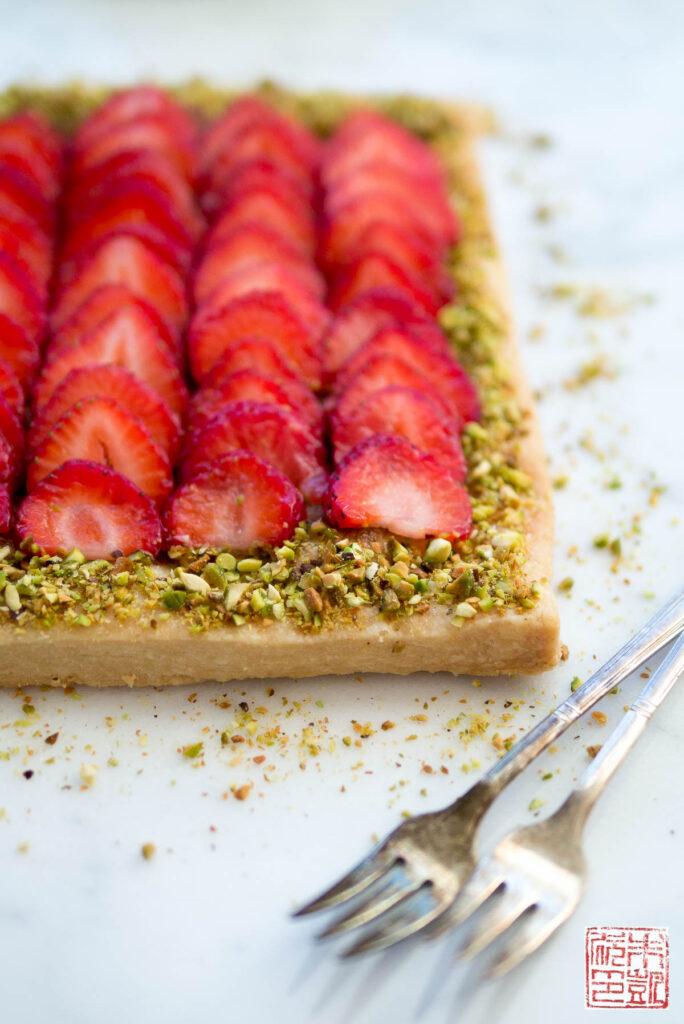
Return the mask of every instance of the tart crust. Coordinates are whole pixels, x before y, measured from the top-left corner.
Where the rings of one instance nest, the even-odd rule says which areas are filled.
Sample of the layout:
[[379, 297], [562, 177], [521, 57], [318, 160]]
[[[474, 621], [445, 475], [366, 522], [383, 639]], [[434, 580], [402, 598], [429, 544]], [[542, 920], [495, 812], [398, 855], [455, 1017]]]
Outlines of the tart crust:
[[[540, 673], [556, 665], [560, 652], [558, 611], [550, 584], [552, 565], [553, 513], [546, 459], [533, 397], [525, 379], [513, 334], [503, 267], [496, 253], [478, 258], [485, 294], [505, 317], [506, 327], [500, 340], [501, 355], [508, 368], [513, 393], [523, 412], [526, 428], [518, 446], [518, 465], [533, 481], [524, 530], [526, 553], [524, 577], [538, 583], [538, 597], [532, 608], [509, 607], [463, 620], [454, 628], [453, 606], [433, 602], [422, 614], [388, 620], [376, 607], [360, 608], [352, 621], [341, 620], [314, 632], [306, 632], [290, 621], [247, 622], [239, 628], [227, 626], [193, 634], [181, 618], [171, 616], [152, 629], [143, 619], [122, 621], [112, 618], [82, 630], [58, 621], [46, 629], [33, 622], [20, 629], [9, 623], [0, 625], [0, 685], [164, 686], [174, 684], [196, 684], [202, 681], [377, 672], [405, 675], [419, 671], [488, 675]], [[459, 142], [459, 162], [475, 188], [480, 188], [480, 177], [475, 156], [475, 140], [485, 121], [479, 109], [461, 104], [438, 106], [468, 138]]]

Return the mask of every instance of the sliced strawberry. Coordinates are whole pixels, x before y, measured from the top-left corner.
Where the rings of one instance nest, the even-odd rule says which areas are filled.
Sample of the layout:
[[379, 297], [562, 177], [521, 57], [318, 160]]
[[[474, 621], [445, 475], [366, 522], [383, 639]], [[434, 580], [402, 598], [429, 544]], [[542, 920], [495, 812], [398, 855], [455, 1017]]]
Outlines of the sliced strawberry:
[[16, 531], [21, 541], [31, 540], [50, 555], [80, 550], [87, 559], [110, 558], [144, 550], [155, 556], [160, 552], [162, 541], [161, 523], [155, 505], [129, 480], [105, 465], [81, 460], [70, 460], [61, 465], [41, 481], [30, 495], [24, 499], [17, 513]]
[[331, 290], [330, 305], [333, 310], [339, 310], [360, 295], [376, 288], [391, 288], [404, 294], [433, 316], [443, 303], [432, 289], [427, 289], [423, 283], [384, 254], [372, 252], [366, 254], [338, 275]]
[[86, 146], [98, 137], [110, 131], [114, 126], [140, 118], [151, 117], [159, 118], [190, 147], [196, 143], [197, 129], [195, 122], [186, 110], [165, 90], [152, 85], [140, 85], [116, 93], [93, 113], [79, 128], [76, 141], [82, 146]]
[[208, 176], [202, 191], [201, 203], [203, 208], [211, 218], [224, 206], [227, 198], [233, 193], [242, 191], [248, 187], [275, 187], [278, 192], [289, 194], [294, 202], [312, 205], [316, 194], [316, 185], [310, 177], [293, 174], [284, 166], [268, 159], [251, 159], [225, 166], [219, 160]]
[[400, 168], [404, 168], [433, 181], [439, 187], [444, 181], [444, 171], [436, 155], [420, 140], [391, 119], [371, 110], [360, 110], [348, 115], [325, 148], [322, 169], [322, 178], [328, 187], [337, 179], [348, 176], [362, 168], [371, 166], [379, 161]]
[[40, 362], [40, 348], [37, 342], [19, 325], [3, 313], [0, 313], [0, 358], [4, 359], [13, 369], [25, 392], [27, 391], [34, 379]]
[[26, 161], [38, 184], [45, 189], [45, 193], [54, 195], [60, 174], [62, 159], [62, 142], [54, 129], [41, 115], [34, 112], [22, 112], [0, 121], [0, 161], [10, 154], [22, 155]]
[[[194, 278], [193, 289], [196, 304], [201, 306], [229, 275], [248, 271], [255, 276], [258, 272], [260, 266], [271, 279], [277, 273], [276, 268], [281, 267], [288, 278], [296, 277], [310, 292], [320, 300], [324, 298], [326, 287], [324, 279], [313, 263], [275, 234], [264, 241], [254, 234], [249, 226], [246, 232], [240, 229], [222, 243], [208, 249], [201, 261]], [[262, 284], [261, 290], [267, 289], [270, 285]]]
[[26, 218], [49, 238], [53, 237], [55, 226], [55, 206], [46, 198], [32, 179], [17, 169], [0, 165], [0, 208], [15, 210], [15, 216]]
[[203, 315], [211, 316], [233, 300], [256, 292], [263, 295], [282, 296], [294, 312], [308, 327], [313, 338], [320, 339], [330, 322], [330, 313], [303, 282], [300, 277], [281, 264], [257, 263], [246, 265], [225, 277], [202, 303], [200, 308]]
[[187, 389], [172, 354], [158, 336], [151, 321], [137, 307], [124, 307], [110, 315], [70, 347], [65, 345], [52, 353], [45, 363], [36, 385], [33, 398], [35, 407], [40, 408], [52, 395], [58, 386], [70, 371], [78, 367], [94, 364], [110, 364], [124, 367], [159, 393], [175, 414], [182, 418], [187, 404]]
[[391, 289], [372, 289], [357, 298], [337, 314], [323, 343], [325, 369], [328, 376], [333, 376], [348, 358], [380, 329], [387, 326], [407, 327], [419, 337], [441, 346], [448, 352], [446, 340], [432, 319], [406, 295]]
[[441, 406], [424, 393], [411, 387], [393, 385], [374, 392], [359, 404], [347, 419], [336, 421], [333, 435], [334, 459], [337, 466], [351, 449], [375, 434], [387, 433], [407, 438], [418, 448], [430, 454], [454, 475], [456, 479], [464, 480], [466, 472], [466, 464], [460, 441], [458, 421], [445, 419]]
[[47, 287], [52, 271], [52, 250], [42, 233], [27, 219], [9, 219], [0, 217], [0, 251], [17, 260], [27, 274], [36, 291], [41, 297], [47, 295]]
[[455, 281], [432, 251], [428, 243], [416, 233], [383, 221], [374, 221], [367, 225], [355, 240], [349, 252], [345, 254], [344, 261], [331, 269], [338, 270], [354, 263], [362, 257], [372, 252], [385, 255], [405, 271], [421, 280], [422, 284], [446, 302], [453, 297], [455, 290]]
[[0, 311], [16, 323], [34, 340], [41, 340], [44, 333], [44, 306], [40, 295], [30, 278], [26, 268], [10, 255], [0, 251]]
[[115, 400], [107, 397], [92, 397], [77, 403], [60, 418], [36, 451], [28, 466], [27, 477], [27, 489], [30, 493], [41, 480], [63, 462], [73, 459], [83, 459], [108, 465], [129, 479], [155, 502], [163, 502], [174, 486], [170, 463], [162, 448], [154, 442], [144, 424]]
[[223, 193], [222, 185], [239, 165], [248, 161], [269, 161], [282, 168], [290, 176], [303, 182], [305, 188], [312, 176], [312, 166], [308, 159], [308, 154], [303, 154], [298, 148], [293, 136], [276, 123], [247, 124], [233, 138], [230, 145], [216, 155], [206, 179], [208, 190]]
[[287, 385], [275, 381], [264, 374], [251, 369], [244, 368], [224, 377], [217, 385], [203, 388], [194, 395], [189, 407], [188, 431], [195, 432], [202, 428], [230, 402], [245, 400], [269, 404], [282, 408], [301, 419], [311, 430], [320, 435], [322, 428], [322, 410], [310, 391], [304, 384], [292, 381]]
[[146, 244], [133, 236], [122, 233], [114, 234], [98, 243], [59, 295], [52, 315], [53, 325], [58, 330], [95, 288], [107, 284], [119, 284], [127, 286], [134, 294], [151, 304], [172, 327], [179, 328], [183, 325], [187, 314], [185, 291], [182, 280], [170, 266], [164, 264]]
[[28, 448], [34, 452], [48, 435], [55, 424], [70, 408], [83, 399], [96, 396], [113, 398], [125, 409], [140, 419], [153, 439], [165, 452], [172, 464], [179, 452], [180, 438], [180, 426], [178, 418], [169, 408], [158, 392], [122, 367], [104, 364], [94, 364], [80, 367], [70, 371], [58, 387], [48, 402], [41, 407], [30, 428], [27, 439]]
[[430, 455], [420, 451], [405, 438], [387, 434], [377, 434], [351, 450], [331, 479], [325, 505], [326, 516], [340, 529], [381, 527], [405, 537], [443, 536], [451, 539], [463, 539], [472, 531], [472, 512], [467, 491]]
[[49, 353], [54, 353], [79, 341], [90, 331], [97, 326], [111, 314], [128, 307], [134, 307], [143, 311], [151, 322], [158, 337], [175, 357], [177, 362], [181, 364], [184, 353], [184, 347], [179, 333], [171, 329], [153, 306], [138, 296], [125, 285], [115, 284], [101, 285], [90, 293], [85, 300], [59, 328], [53, 335], [48, 348]]
[[317, 230], [314, 216], [310, 206], [294, 201], [291, 195], [273, 185], [263, 186], [245, 186], [241, 191], [232, 193], [215, 221], [207, 239], [207, 246], [213, 246], [219, 244], [238, 227], [247, 224], [260, 223], [277, 232], [308, 256], [312, 256], [316, 247]]
[[340, 383], [339, 388], [328, 399], [333, 427], [342, 420], [348, 419], [356, 408], [373, 393], [390, 386], [413, 387], [427, 395], [441, 410], [444, 417], [449, 418], [451, 414], [451, 407], [439, 389], [430, 379], [405, 360], [390, 354], [378, 354], [369, 358], [362, 370]]
[[6, 484], [0, 484], [0, 534], [6, 535], [10, 532], [12, 525], [12, 506], [9, 488]]
[[182, 481], [189, 481], [210, 462], [227, 451], [244, 448], [269, 461], [281, 472], [288, 476], [309, 502], [319, 502], [325, 489], [324, 451], [322, 443], [299, 418], [278, 407], [257, 402], [237, 401], [226, 405], [223, 410], [200, 431], [190, 437], [181, 469]]
[[269, 293], [254, 293], [235, 299], [211, 316], [198, 315], [193, 318], [188, 335], [188, 350], [194, 380], [201, 381], [216, 364], [231, 343], [247, 336], [260, 336], [272, 342], [285, 358], [292, 362], [310, 386], [316, 389], [320, 384], [321, 367], [319, 352], [311, 336], [311, 331], [291, 308], [283, 297]]
[[104, 128], [86, 140], [81, 137], [76, 140], [72, 164], [72, 174], [78, 175], [120, 153], [131, 151], [152, 151], [168, 161], [188, 180], [192, 180], [195, 172], [195, 155], [193, 146], [175, 132], [175, 124], [162, 114], [148, 114], [125, 120]]
[[0, 481], [7, 484], [13, 491], [23, 469], [24, 449], [24, 433], [19, 419], [2, 397], [0, 397], [0, 455]]
[[298, 388], [304, 386], [309, 394], [313, 403], [318, 407], [318, 403], [306, 384], [302, 376], [293, 363], [287, 359], [273, 343], [265, 338], [257, 336], [247, 336], [230, 343], [223, 355], [201, 382], [201, 387], [219, 387], [222, 381], [235, 372], [244, 369], [254, 370], [285, 386]]
[[24, 391], [10, 363], [6, 360], [0, 357], [0, 395], [16, 415], [21, 419], [24, 412]]
[[200, 148], [200, 164], [205, 171], [211, 168], [221, 154], [233, 148], [236, 142], [245, 131], [256, 126], [277, 125], [281, 133], [285, 135], [308, 168], [312, 170], [316, 167], [320, 159], [321, 151], [320, 144], [306, 128], [293, 118], [277, 110], [258, 96], [244, 96], [231, 105], [224, 115], [214, 122], [202, 140]]
[[335, 385], [336, 393], [342, 391], [366, 369], [371, 361], [375, 364], [376, 359], [399, 359], [404, 365], [408, 364], [440, 394], [450, 409], [458, 412], [464, 421], [479, 419], [481, 412], [480, 402], [474, 383], [450, 351], [442, 349], [410, 331], [394, 327], [388, 327], [380, 330], [348, 359], [340, 370]]
[[301, 496], [289, 479], [268, 462], [245, 450], [237, 450], [223, 454], [189, 482], [178, 488], [169, 503], [164, 518], [168, 543], [191, 547], [202, 546], [225, 547], [246, 552], [255, 545], [277, 546], [291, 537], [297, 524], [306, 516]]
[[322, 257], [328, 265], [344, 262], [362, 234], [370, 224], [382, 221], [418, 236], [438, 261], [445, 261], [449, 246], [456, 240], [456, 229], [453, 225], [437, 232], [431, 224], [432, 218], [423, 209], [419, 201], [411, 204], [394, 196], [381, 193], [369, 194], [353, 198], [335, 211], [335, 217], [327, 219], [320, 243], [320, 250]]

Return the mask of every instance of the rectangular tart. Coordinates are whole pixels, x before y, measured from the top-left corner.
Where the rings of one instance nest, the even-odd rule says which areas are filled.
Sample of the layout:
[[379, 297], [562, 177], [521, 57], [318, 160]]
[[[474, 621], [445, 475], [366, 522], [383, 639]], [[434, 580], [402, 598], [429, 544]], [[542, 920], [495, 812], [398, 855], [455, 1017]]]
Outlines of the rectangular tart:
[[[559, 658], [559, 617], [551, 587], [553, 516], [544, 450], [533, 399], [524, 377], [513, 333], [502, 266], [492, 231], [474, 150], [486, 117], [475, 107], [406, 97], [372, 100], [334, 94], [298, 95], [267, 84], [259, 91], [273, 106], [292, 114], [325, 139], [349, 112], [359, 107], [377, 109], [423, 140], [441, 160], [462, 234], [449, 253], [448, 270], [455, 282], [454, 296], [436, 315], [456, 357], [476, 384], [482, 407], [481, 419], [466, 424], [462, 439], [467, 468], [465, 484], [472, 508], [473, 528], [466, 540], [410, 539], [379, 528], [338, 529], [322, 516], [301, 522], [284, 544], [246, 552], [174, 546], [159, 558], [140, 553], [109, 559], [88, 559], [78, 550], [50, 557], [26, 542], [18, 547], [8, 541], [0, 551], [0, 685], [51, 685], [134, 686], [186, 684], [215, 680], [377, 672], [405, 675], [420, 671], [491, 675], [539, 673], [552, 667]], [[105, 90], [72, 86], [54, 89], [13, 88], [0, 97], [0, 116], [28, 109], [45, 114], [62, 132], [69, 133], [107, 96]], [[235, 96], [198, 81], [169, 90], [197, 119], [207, 122], [220, 115]]]

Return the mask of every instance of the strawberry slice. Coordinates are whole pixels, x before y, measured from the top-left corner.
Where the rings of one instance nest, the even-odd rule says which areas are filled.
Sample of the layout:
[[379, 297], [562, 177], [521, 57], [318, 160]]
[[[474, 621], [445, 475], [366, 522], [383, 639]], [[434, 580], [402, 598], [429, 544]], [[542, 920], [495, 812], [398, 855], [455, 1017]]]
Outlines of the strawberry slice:
[[330, 314], [299, 276], [280, 264], [257, 263], [244, 266], [225, 277], [203, 302], [200, 308], [203, 315], [209, 316], [217, 312], [234, 299], [256, 292], [260, 294], [279, 295], [286, 299], [290, 307], [309, 328], [313, 337], [319, 339], [329, 324]]
[[393, 326], [409, 328], [411, 333], [435, 347], [442, 347], [445, 353], [449, 351], [445, 337], [423, 309], [412, 302], [408, 296], [400, 292], [386, 289], [372, 289], [359, 296], [336, 315], [323, 342], [325, 370], [328, 376], [334, 376], [349, 357], [383, 327]]
[[82, 135], [75, 142], [71, 173], [77, 176], [118, 154], [125, 152], [153, 152], [169, 162], [189, 181], [193, 179], [195, 171], [195, 154], [193, 145], [176, 133], [174, 122], [162, 114], [147, 114], [121, 121], [100, 130], [85, 140]]
[[309, 389], [302, 382], [291, 381], [286, 385], [276, 382], [268, 376], [251, 369], [243, 368], [222, 378], [216, 385], [202, 388], [195, 394], [190, 404], [188, 426], [189, 432], [196, 432], [203, 427], [229, 403], [241, 400], [246, 400], [269, 404], [282, 408], [300, 418], [316, 435], [322, 434], [322, 410]]
[[372, 360], [375, 366], [375, 359], [398, 359], [404, 364], [408, 364], [440, 394], [451, 410], [457, 410], [464, 421], [480, 419], [481, 407], [476, 389], [471, 379], [450, 351], [442, 349], [425, 338], [416, 336], [414, 332], [395, 327], [388, 327], [380, 330], [348, 359], [340, 370], [335, 385], [336, 393], [342, 391], [366, 369]]
[[19, 156], [26, 162], [27, 169], [46, 196], [51, 198], [56, 195], [62, 162], [62, 144], [56, 132], [42, 116], [33, 112], [24, 112], [0, 121], [0, 162], [6, 161], [8, 157]]
[[289, 194], [294, 202], [299, 204], [312, 205], [316, 195], [316, 186], [311, 178], [292, 174], [286, 167], [267, 159], [249, 159], [225, 168], [219, 161], [209, 174], [203, 189], [201, 199], [202, 206], [209, 216], [214, 216], [225, 204], [227, 197], [248, 187], [275, 187], [277, 191]]
[[372, 289], [387, 287], [406, 295], [430, 314], [435, 315], [443, 303], [433, 290], [426, 288], [422, 282], [387, 256], [381, 253], [370, 252], [363, 256], [337, 276], [331, 292], [330, 305], [333, 310], [338, 310], [359, 296]]
[[201, 381], [216, 364], [231, 343], [247, 336], [259, 336], [267, 339], [293, 364], [312, 388], [320, 386], [321, 367], [319, 353], [308, 327], [296, 314], [284, 297], [271, 293], [254, 292], [233, 300], [216, 313], [209, 316], [199, 314], [192, 319], [188, 335], [188, 348], [191, 367], [195, 380]]
[[342, 123], [325, 148], [321, 175], [328, 188], [337, 179], [347, 177], [363, 168], [374, 165], [377, 161], [410, 171], [432, 181], [436, 188], [444, 184], [444, 171], [436, 155], [420, 140], [391, 119], [371, 110], [362, 110], [350, 114]]
[[272, 184], [268, 186], [245, 186], [242, 190], [231, 193], [209, 233], [206, 245], [211, 246], [219, 244], [237, 228], [245, 224], [260, 223], [277, 232], [307, 256], [311, 257], [316, 249], [317, 228], [311, 207], [293, 199], [292, 194]]
[[33, 284], [25, 267], [7, 253], [0, 251], [0, 311], [14, 321], [34, 340], [38, 341], [42, 340], [45, 328], [43, 303], [40, 295]]
[[253, 242], [249, 238], [254, 235], [251, 228], [247, 225], [247, 230], [240, 229], [222, 243], [207, 250], [195, 274], [193, 289], [196, 305], [202, 305], [227, 277], [249, 269], [253, 275], [260, 266], [271, 279], [277, 274], [276, 268], [281, 267], [287, 278], [296, 277], [310, 292], [320, 300], [324, 298], [326, 287], [324, 279], [313, 263], [274, 233], [264, 242], [257, 237]]
[[170, 462], [161, 447], [155, 443], [143, 423], [112, 398], [97, 396], [82, 400], [70, 408], [56, 423], [48, 435], [38, 447], [28, 466], [27, 477], [27, 491], [32, 492], [41, 480], [62, 463], [72, 459], [83, 459], [108, 465], [129, 479], [152, 500], [158, 503], [162, 503], [174, 487]]
[[153, 323], [137, 307], [124, 307], [110, 315], [71, 346], [64, 346], [52, 351], [43, 367], [34, 392], [34, 406], [39, 409], [51, 396], [57, 387], [70, 371], [78, 367], [94, 364], [110, 364], [124, 367], [159, 393], [172, 411], [182, 419], [187, 402], [187, 389], [172, 355], [156, 333]]
[[10, 492], [6, 484], [0, 484], [0, 534], [5, 535], [9, 534], [12, 526], [12, 506]]
[[86, 146], [96, 138], [110, 131], [114, 126], [144, 117], [158, 117], [190, 147], [196, 143], [197, 128], [193, 119], [181, 105], [175, 101], [167, 91], [152, 85], [140, 85], [116, 93], [93, 113], [79, 128], [76, 141], [82, 146]]
[[312, 179], [312, 166], [308, 159], [308, 154], [301, 153], [293, 136], [276, 123], [246, 124], [240, 132], [234, 135], [230, 145], [217, 154], [205, 180], [207, 189], [221, 194], [223, 190], [222, 186], [238, 166], [248, 161], [268, 161], [283, 169], [287, 175], [302, 182], [305, 187]]
[[430, 454], [453, 474], [455, 478], [462, 481], [466, 474], [466, 464], [459, 436], [459, 422], [445, 418], [441, 406], [424, 393], [412, 387], [393, 385], [374, 392], [359, 404], [347, 419], [336, 420], [333, 436], [334, 460], [338, 466], [351, 449], [375, 434], [388, 433], [406, 438], [419, 449]]
[[342, 420], [349, 418], [358, 405], [374, 393], [389, 386], [413, 387], [427, 395], [440, 409], [444, 417], [448, 419], [451, 414], [451, 407], [435, 383], [408, 362], [391, 354], [379, 354], [369, 357], [362, 370], [340, 383], [339, 388], [328, 398], [328, 406], [332, 410], [330, 415], [333, 428]]
[[237, 450], [223, 454], [189, 482], [178, 488], [170, 501], [164, 516], [165, 531], [170, 545], [225, 547], [246, 552], [255, 545], [277, 546], [291, 537], [295, 528], [306, 516], [301, 496], [291, 482], [270, 463], [245, 450]]
[[24, 391], [10, 363], [6, 360], [0, 357], [0, 395], [16, 415], [21, 419], [24, 412]]
[[231, 402], [199, 432], [190, 436], [181, 468], [181, 477], [184, 482], [190, 480], [211, 461], [227, 451], [244, 448], [269, 461], [301, 490], [308, 502], [320, 502], [326, 483], [326, 474], [323, 468], [325, 453], [321, 442], [298, 417], [276, 406], [250, 401]]
[[53, 238], [55, 226], [55, 206], [42, 193], [34, 180], [17, 169], [4, 165], [0, 165], [0, 208], [14, 211], [14, 216], [27, 219], [48, 238]]
[[43, 298], [47, 293], [47, 287], [52, 271], [52, 254], [51, 247], [41, 232], [27, 219], [11, 219], [0, 216], [0, 252], [5, 253], [17, 261], [25, 271], [38, 294]]
[[61, 465], [39, 483], [33, 492], [26, 497], [18, 509], [16, 527], [21, 542], [31, 540], [50, 556], [79, 549], [87, 559], [112, 558], [142, 550], [156, 556], [161, 549], [162, 537], [161, 523], [155, 506], [130, 480], [104, 465], [82, 460], [70, 460]]
[[17, 323], [4, 314], [0, 312], [0, 358], [4, 359], [13, 369], [24, 390], [27, 391], [34, 379], [40, 363], [40, 349], [38, 343]]
[[318, 403], [293, 363], [283, 356], [280, 350], [270, 341], [265, 338], [256, 336], [247, 336], [230, 343], [221, 357], [201, 383], [202, 388], [218, 387], [229, 376], [235, 372], [244, 369], [253, 370], [263, 374], [286, 388], [304, 386], [313, 403], [318, 407]]
[[381, 193], [369, 193], [350, 200], [334, 212], [335, 216], [326, 220], [320, 243], [321, 256], [328, 265], [345, 261], [360, 237], [370, 224], [381, 221], [391, 224], [407, 232], [418, 235], [437, 261], [442, 262], [446, 259], [449, 247], [456, 239], [457, 233], [455, 224], [445, 226], [443, 230], [436, 231], [431, 223], [432, 219], [423, 209], [418, 200], [411, 204], [394, 196]]
[[88, 260], [81, 264], [58, 297], [52, 316], [53, 327], [59, 329], [95, 288], [105, 284], [124, 284], [137, 296], [150, 303], [173, 328], [180, 328], [185, 321], [187, 312], [185, 290], [181, 279], [171, 267], [163, 263], [148, 245], [131, 235], [117, 233], [99, 242], [89, 254]]
[[2, 397], [0, 397], [0, 481], [7, 484], [10, 490], [14, 490], [23, 468], [24, 450], [24, 433], [19, 419]]
[[422, 538], [433, 535], [462, 540], [472, 531], [472, 512], [467, 491], [430, 455], [420, 451], [405, 438], [387, 434], [377, 434], [351, 450], [331, 479], [325, 503], [325, 512], [330, 521], [340, 529], [381, 527], [405, 537]]
[[171, 329], [152, 305], [136, 295], [126, 285], [110, 284], [100, 286], [93, 291], [52, 336], [48, 351], [53, 354], [79, 341], [90, 331], [110, 315], [124, 308], [132, 307], [142, 310], [151, 322], [158, 337], [174, 356], [178, 365], [182, 363], [184, 356], [184, 346], [179, 333]]
[[69, 372], [52, 396], [40, 409], [29, 430], [27, 442], [30, 451], [35, 452], [57, 422], [70, 408], [83, 399], [97, 396], [114, 398], [120, 405], [142, 421], [153, 439], [165, 452], [172, 464], [175, 460], [180, 447], [180, 428], [179, 419], [169, 408], [158, 392], [122, 367], [104, 364], [79, 367]]

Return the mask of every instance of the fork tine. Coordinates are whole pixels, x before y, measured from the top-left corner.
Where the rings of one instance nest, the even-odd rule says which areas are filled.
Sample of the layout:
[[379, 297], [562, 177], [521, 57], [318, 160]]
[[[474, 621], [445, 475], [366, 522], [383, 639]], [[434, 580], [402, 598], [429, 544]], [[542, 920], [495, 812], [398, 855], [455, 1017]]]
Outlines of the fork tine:
[[322, 932], [317, 937], [321, 939], [344, 933], [356, 927], [369, 923], [398, 905], [421, 888], [424, 883], [422, 879], [408, 881], [404, 884], [395, 884], [388, 882], [378, 893], [360, 906], [339, 917]]
[[497, 955], [486, 971], [487, 976], [493, 978], [501, 977], [539, 948], [567, 918], [569, 914], [563, 911], [552, 913], [536, 904], [529, 913], [526, 920], [515, 932], [507, 946]]
[[451, 907], [438, 919], [430, 930], [426, 937], [433, 939], [439, 937], [455, 928], [473, 914], [496, 890], [504, 881], [503, 875], [496, 861], [491, 856], [482, 860], [457, 896]]
[[340, 954], [344, 958], [350, 958], [366, 952], [388, 948], [416, 934], [426, 927], [446, 910], [450, 901], [446, 898], [436, 903], [430, 909], [412, 919], [403, 918], [399, 921], [391, 921], [367, 935], [363, 936], [355, 943]]
[[380, 847], [359, 863], [346, 875], [331, 887], [316, 898], [303, 906], [293, 913], [292, 917], [300, 917], [339, 905], [362, 892], [381, 877], [393, 867], [397, 860], [396, 855], [390, 855], [387, 847]]
[[491, 943], [511, 925], [533, 904], [534, 898], [523, 890], [506, 886], [503, 893], [496, 899], [491, 909], [487, 911], [485, 916], [473, 929], [464, 943], [458, 951], [458, 955], [467, 958], [473, 957]]

